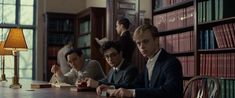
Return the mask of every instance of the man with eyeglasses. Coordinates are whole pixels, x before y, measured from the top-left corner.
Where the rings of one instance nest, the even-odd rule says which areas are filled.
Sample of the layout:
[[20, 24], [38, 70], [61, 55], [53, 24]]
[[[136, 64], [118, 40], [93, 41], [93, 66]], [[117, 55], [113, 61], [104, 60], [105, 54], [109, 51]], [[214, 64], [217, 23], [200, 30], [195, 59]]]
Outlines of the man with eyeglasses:
[[180, 62], [175, 56], [168, 53], [163, 49], [159, 47], [159, 34], [157, 28], [151, 25], [140, 25], [135, 31], [133, 35], [133, 39], [135, 42], [140, 52], [144, 57], [148, 58], [148, 60], [144, 68], [143, 72], [140, 73], [132, 84], [129, 86], [122, 85], [122, 86], [115, 85], [116, 89], [109, 90], [109, 87], [101, 86], [102, 90], [97, 88], [97, 94], [101, 96], [102, 92], [106, 90], [110, 95], [110, 96], [119, 97], [129, 97], [142, 98], [146, 97], [151, 98], [183, 98], [183, 88], [182, 67]]
[[109, 72], [106, 78], [102, 80], [98, 81], [92, 80], [94, 79], [89, 78], [85, 81], [87, 81], [87, 86], [90, 87], [95, 88], [102, 84], [109, 85], [124, 85], [128, 86], [134, 80], [138, 73], [137, 68], [133, 65], [123, 58], [122, 53], [122, 49], [120, 44], [116, 42], [111, 41], [107, 41], [107, 42], [103, 44], [101, 48], [105, 58], [108, 64], [112, 67]]

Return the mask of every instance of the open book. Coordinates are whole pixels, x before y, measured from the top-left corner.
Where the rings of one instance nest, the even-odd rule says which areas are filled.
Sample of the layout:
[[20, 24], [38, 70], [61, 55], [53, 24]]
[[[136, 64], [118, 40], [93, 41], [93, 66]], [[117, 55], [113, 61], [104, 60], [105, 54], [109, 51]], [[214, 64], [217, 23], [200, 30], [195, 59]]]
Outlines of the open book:
[[101, 39], [95, 38], [96, 42], [101, 46], [106, 42], [109, 41], [108, 38], [105, 37]]
[[77, 87], [75, 85], [71, 85], [66, 83], [51, 83], [52, 87], [65, 88]]
[[77, 87], [75, 85], [71, 85], [66, 83], [61, 82], [63, 81], [58, 80], [55, 74], [53, 74], [52, 78], [51, 76], [50, 85], [51, 83], [52, 87], [64, 88]]
[[104, 96], [107, 97], [116, 90], [114, 89], [107, 89], [106, 91], [102, 91], [100, 96]]
[[32, 83], [31, 86], [32, 89], [43, 88], [51, 88], [51, 84], [49, 83]]
[[96, 90], [96, 88], [85, 87], [85, 88], [76, 87], [72, 87], [71, 86], [70, 91], [81, 92], [87, 92], [91, 91], [95, 92]]

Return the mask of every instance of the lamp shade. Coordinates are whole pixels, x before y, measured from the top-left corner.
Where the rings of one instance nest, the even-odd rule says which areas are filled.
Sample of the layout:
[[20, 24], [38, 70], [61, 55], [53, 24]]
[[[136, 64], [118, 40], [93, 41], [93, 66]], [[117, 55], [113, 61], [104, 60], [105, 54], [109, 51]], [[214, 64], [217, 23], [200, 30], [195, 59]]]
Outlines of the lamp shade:
[[26, 50], [28, 49], [27, 46], [24, 35], [23, 34], [23, 30], [19, 28], [11, 28], [6, 40], [4, 46], [5, 49], [10, 50], [18, 51], [22, 50]]
[[4, 41], [0, 41], [0, 55], [13, 55], [13, 54], [11, 50], [8, 50], [4, 49], [4, 44], [5, 42]]

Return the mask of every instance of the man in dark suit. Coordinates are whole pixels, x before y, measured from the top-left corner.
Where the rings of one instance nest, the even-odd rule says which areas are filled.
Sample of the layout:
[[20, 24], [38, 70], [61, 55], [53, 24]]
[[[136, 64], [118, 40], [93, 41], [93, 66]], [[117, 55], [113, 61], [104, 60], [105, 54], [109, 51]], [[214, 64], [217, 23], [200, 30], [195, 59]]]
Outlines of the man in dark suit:
[[90, 87], [95, 88], [99, 85], [103, 84], [110, 85], [124, 85], [128, 86], [135, 78], [138, 72], [136, 67], [130, 63], [122, 57], [122, 52], [120, 44], [116, 42], [110, 41], [108, 41], [101, 47], [105, 58], [108, 64], [112, 67], [109, 72], [107, 77], [105, 79], [98, 81], [96, 81], [92, 79], [87, 79], [87, 86]]
[[129, 31], [128, 30], [130, 25], [130, 21], [126, 18], [121, 18], [117, 20], [116, 23], [116, 29], [117, 33], [120, 37], [118, 41], [120, 44], [122, 48], [123, 46], [123, 58], [129, 62], [131, 62], [132, 58], [135, 48], [135, 44], [133, 40]]
[[[157, 28], [153, 26], [149, 25], [143, 25], [138, 27], [134, 33], [133, 38], [139, 50], [143, 56], [148, 58], [148, 60], [144, 70], [141, 74], [137, 76], [137, 77], [131, 86], [120, 86], [126, 88], [119, 88], [116, 86], [118, 89], [113, 90], [115, 91], [109, 92], [110, 96], [123, 97], [137, 97], [142, 98], [147, 96], [149, 98], [182, 98], [183, 96], [183, 87], [182, 72], [182, 68], [180, 62], [173, 56], [167, 53], [164, 49], [160, 49], [159, 46], [159, 41]], [[97, 88], [97, 93], [101, 95], [101, 91], [106, 90], [107, 90], [108, 86], [103, 86], [99, 88]], [[128, 88], [130, 89], [125, 89]]]

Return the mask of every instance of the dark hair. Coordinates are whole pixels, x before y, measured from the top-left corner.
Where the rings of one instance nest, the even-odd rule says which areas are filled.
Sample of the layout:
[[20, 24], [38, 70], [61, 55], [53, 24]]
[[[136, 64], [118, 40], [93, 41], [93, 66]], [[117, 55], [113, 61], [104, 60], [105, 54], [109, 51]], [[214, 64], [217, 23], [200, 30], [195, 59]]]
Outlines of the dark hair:
[[116, 51], [117, 49], [117, 51], [119, 54], [121, 50], [122, 52], [122, 49], [120, 43], [112, 41], [108, 41], [104, 43], [101, 47], [102, 50], [101, 50], [104, 55], [104, 53], [105, 51], [111, 48], [114, 48]]
[[67, 35], [63, 41], [64, 46], [65, 45], [70, 43], [74, 44], [75, 40], [74, 36], [72, 35], [68, 35], [68, 37]]
[[128, 29], [130, 25], [130, 23], [129, 19], [123, 17], [117, 20], [118, 22], [118, 23], [123, 25], [125, 29]]
[[73, 53], [76, 53], [80, 58], [82, 54], [83, 54], [80, 48], [74, 48], [76, 49], [72, 49], [68, 51], [65, 55], [66, 60], [67, 62], [67, 56]]

